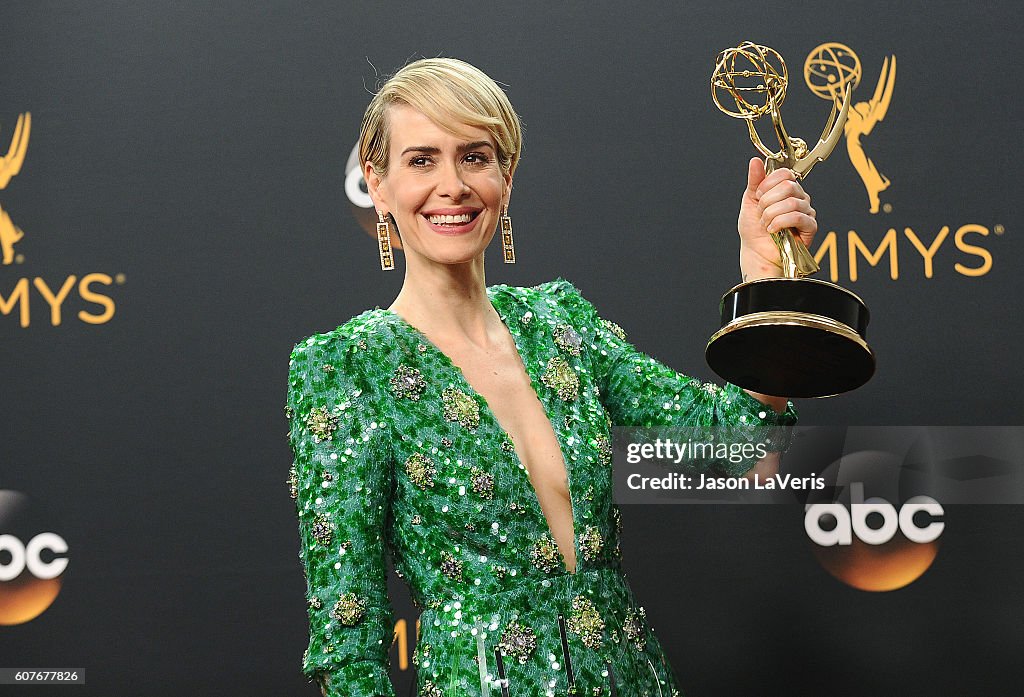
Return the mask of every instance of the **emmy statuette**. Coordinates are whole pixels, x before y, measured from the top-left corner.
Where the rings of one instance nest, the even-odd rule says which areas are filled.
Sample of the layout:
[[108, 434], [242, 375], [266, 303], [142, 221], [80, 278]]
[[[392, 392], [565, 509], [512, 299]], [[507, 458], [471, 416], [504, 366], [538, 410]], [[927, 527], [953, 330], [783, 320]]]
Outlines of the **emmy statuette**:
[[[723, 379], [758, 393], [788, 397], [826, 397], [852, 390], [866, 383], [875, 371], [875, 356], [864, 339], [870, 313], [859, 296], [833, 283], [807, 277], [820, 269], [804, 244], [788, 228], [771, 234], [779, 252], [783, 277], [759, 279], [738, 284], [723, 295], [720, 307], [722, 326], [708, 341], [705, 354], [709, 366]], [[804, 140], [788, 135], [779, 112], [789, 83], [785, 62], [775, 50], [746, 41], [719, 54], [711, 81], [712, 97], [717, 107], [729, 116], [746, 121], [752, 143], [764, 156], [767, 173], [786, 166], [802, 180], [815, 164], [827, 158], [841, 138], [851, 102], [852, 85], [837, 84], [833, 96], [833, 110], [817, 144], [810, 150]], [[772, 152], [762, 141], [753, 123], [767, 113], [782, 149]]]

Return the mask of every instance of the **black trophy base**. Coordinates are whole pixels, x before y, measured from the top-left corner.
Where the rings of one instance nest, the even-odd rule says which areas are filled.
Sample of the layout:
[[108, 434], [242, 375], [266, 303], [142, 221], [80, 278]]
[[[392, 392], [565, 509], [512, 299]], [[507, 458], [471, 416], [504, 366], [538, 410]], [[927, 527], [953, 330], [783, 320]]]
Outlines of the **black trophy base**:
[[762, 394], [796, 398], [812, 398], [834, 396], [857, 388], [869, 381], [875, 370], [875, 356], [864, 339], [869, 317], [868, 309], [855, 294], [835, 284], [815, 279], [769, 278], [738, 284], [722, 297], [722, 328], [711, 337], [706, 348], [706, 361], [721, 378], [739, 386]]

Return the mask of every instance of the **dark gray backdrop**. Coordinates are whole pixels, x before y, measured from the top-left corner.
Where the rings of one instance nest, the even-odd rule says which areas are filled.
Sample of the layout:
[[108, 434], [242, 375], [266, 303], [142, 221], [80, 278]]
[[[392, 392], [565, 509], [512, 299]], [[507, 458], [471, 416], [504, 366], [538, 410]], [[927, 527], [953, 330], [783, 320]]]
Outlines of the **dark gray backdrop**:
[[[41, 277], [54, 289], [70, 274], [123, 274], [123, 281], [102, 289], [117, 305], [109, 323], [87, 325], [75, 313], [98, 310], [73, 291], [55, 328], [42, 295], [32, 289], [30, 326], [19, 327], [17, 312], [0, 316], [2, 437], [0, 488], [25, 492], [43, 522], [68, 539], [70, 563], [57, 602], [31, 623], [0, 628], [0, 666], [82, 666], [89, 679], [77, 694], [317, 694], [299, 673], [306, 637], [304, 595], [293, 506], [284, 481], [291, 461], [283, 413], [288, 353], [295, 341], [395, 298], [403, 272], [381, 273], [373, 240], [361, 231], [344, 196], [344, 167], [377, 76], [425, 54], [463, 57], [503, 83], [525, 122], [525, 149], [512, 203], [518, 264], [506, 267], [491, 248], [487, 282], [529, 285], [561, 275], [571, 280], [642, 349], [682, 371], [712, 379], [702, 357], [722, 292], [737, 281], [735, 215], [751, 148], [742, 125], [720, 114], [710, 102], [708, 80], [716, 52], [748, 38], [776, 47], [790, 62], [791, 90], [784, 109], [790, 130], [811, 140], [821, 128], [828, 105], [807, 92], [800, 69], [808, 51], [828, 40], [854, 47], [865, 69], [858, 97], [870, 97], [885, 55], [899, 56], [896, 87], [889, 113], [864, 144], [893, 185], [882, 195], [894, 210], [874, 215], [842, 147], [807, 180], [822, 230], [839, 234], [841, 279], [874, 310], [868, 336], [880, 362], [870, 384], [842, 398], [797, 403], [804, 424], [946, 425], [1020, 424], [1024, 394], [1020, 365], [1021, 209], [1016, 187], [1022, 105], [1017, 3], [689, 3], [414, 3], [34, 3], [5, 5], [0, 88], [0, 150], [6, 149], [18, 113], [30, 111], [34, 122], [24, 168], [0, 194], [0, 205], [24, 232], [20, 262], [0, 267], [0, 295], [7, 298], [20, 279]], [[798, 507], [652, 506], [625, 509], [625, 560], [632, 582], [690, 695], [1006, 694], [1018, 685], [1024, 573], [1013, 539], [1024, 518], [1018, 506], [951, 507], [935, 566], [909, 587], [883, 595], [858, 592], [834, 580], [815, 562]], [[890, 226], [899, 234], [899, 279], [890, 279], [887, 259], [850, 282], [844, 247], [852, 229], [874, 249]], [[953, 246], [953, 234], [966, 223], [992, 231], [966, 238], [993, 257], [989, 273], [973, 278], [954, 269], [981, 263]], [[951, 226], [930, 278], [902, 230], [908, 226], [929, 243], [943, 226]], [[399, 617], [416, 618], [399, 583], [393, 593]], [[395, 668], [395, 687], [404, 695], [410, 674]]]

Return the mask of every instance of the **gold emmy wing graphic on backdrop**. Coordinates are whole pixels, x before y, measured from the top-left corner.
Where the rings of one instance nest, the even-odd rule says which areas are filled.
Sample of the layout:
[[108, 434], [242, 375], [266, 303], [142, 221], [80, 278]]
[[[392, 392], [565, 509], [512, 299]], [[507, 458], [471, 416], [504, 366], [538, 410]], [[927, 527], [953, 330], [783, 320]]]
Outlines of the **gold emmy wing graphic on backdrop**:
[[[779, 251], [782, 277], [745, 281], [726, 292], [720, 304], [722, 326], [709, 340], [704, 354], [710, 367], [725, 380], [763, 394], [793, 397], [821, 397], [839, 394], [862, 386], [875, 371], [875, 358], [864, 337], [869, 317], [868, 308], [857, 295], [833, 283], [807, 277], [819, 270], [817, 262], [790, 228], [770, 234]], [[848, 83], [836, 88], [831, 113], [816, 144], [810, 148], [804, 140], [790, 135], [784, 126], [780, 109], [786, 95], [788, 80], [787, 66], [777, 50], [747, 41], [719, 53], [710, 83], [714, 104], [726, 115], [746, 121], [750, 141], [765, 158], [766, 172], [789, 167], [800, 180], [834, 151], [846, 127], [854, 85]], [[780, 147], [777, 152], [766, 146], [755, 127], [755, 120], [768, 115]]]
[[[20, 172], [28, 145], [31, 126], [31, 114], [27, 112], [19, 115], [10, 146], [6, 155], [0, 158], [0, 190], [5, 189], [12, 178]], [[2, 253], [3, 265], [10, 265], [14, 260], [14, 244], [21, 240], [24, 235], [23, 231], [15, 225], [6, 212], [0, 206], [0, 249]]]
[[[845, 134], [849, 158], [862, 180], [868, 195], [870, 213], [877, 213], [879, 209], [879, 194], [890, 186], [890, 180], [879, 172], [873, 161], [865, 154], [861, 138], [870, 134], [876, 124], [884, 119], [891, 101], [896, 77], [896, 55], [890, 55], [884, 59], [880, 75], [872, 98], [868, 101], [858, 102], [851, 107], [845, 127]], [[861, 63], [855, 52], [846, 45], [835, 42], [821, 44], [809, 54], [804, 64], [804, 76], [806, 84], [817, 97], [834, 102], [841, 98], [841, 92], [848, 84], [856, 88], [862, 77]]]

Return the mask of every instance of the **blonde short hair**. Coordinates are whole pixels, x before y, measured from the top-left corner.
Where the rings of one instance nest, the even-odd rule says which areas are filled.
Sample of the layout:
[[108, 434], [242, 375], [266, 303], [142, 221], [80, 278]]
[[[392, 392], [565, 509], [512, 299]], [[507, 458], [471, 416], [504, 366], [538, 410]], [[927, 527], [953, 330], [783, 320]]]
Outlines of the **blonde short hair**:
[[447, 131], [461, 136], [457, 126], [464, 124], [485, 128], [495, 140], [498, 163], [506, 175], [513, 175], [520, 157], [522, 141], [520, 120], [503, 90], [485, 73], [466, 62], [451, 58], [428, 58], [407, 64], [387, 80], [371, 101], [364, 115], [360, 131], [359, 154], [361, 162], [370, 161], [378, 175], [384, 177], [388, 171], [390, 135], [387, 115], [388, 107], [395, 103], [406, 104], [418, 110]]

